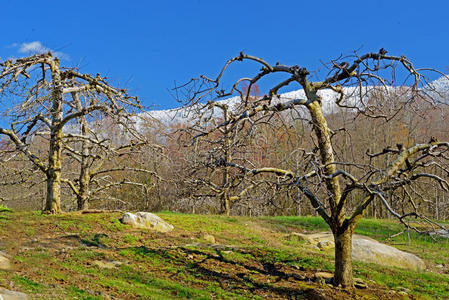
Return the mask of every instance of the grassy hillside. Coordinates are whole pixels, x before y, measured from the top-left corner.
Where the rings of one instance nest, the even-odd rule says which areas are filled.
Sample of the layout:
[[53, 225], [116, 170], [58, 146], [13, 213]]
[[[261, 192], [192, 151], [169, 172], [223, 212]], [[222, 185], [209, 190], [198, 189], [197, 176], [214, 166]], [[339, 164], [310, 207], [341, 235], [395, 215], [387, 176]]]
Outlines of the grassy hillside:
[[[370, 264], [355, 263], [354, 269], [355, 276], [363, 279], [370, 287], [350, 292], [313, 282], [315, 271], [333, 271], [333, 250], [325, 252], [309, 247], [287, 234], [291, 232], [307, 232], [322, 231], [327, 229], [322, 220], [314, 217], [276, 217], [254, 218], [192, 215], [163, 212], [157, 214], [175, 226], [175, 231], [166, 234], [134, 229], [119, 222], [120, 213], [96, 214], [66, 214], [55, 216], [43, 215], [39, 212], [16, 212], [0, 209], [1, 248], [11, 256], [15, 271], [0, 271], [0, 287], [26, 292], [36, 298], [49, 299], [138, 299], [260, 299], [269, 298], [340, 299], [357, 298], [366, 299], [400, 299], [408, 297], [394, 291], [406, 291], [411, 299], [432, 299], [449, 297], [449, 242], [445, 240], [434, 241], [427, 237], [410, 234], [410, 244], [406, 235], [401, 235], [388, 242], [399, 248], [416, 254], [425, 260], [430, 270], [420, 273]], [[356, 233], [364, 234], [384, 242], [389, 236], [402, 230], [401, 226], [393, 221], [363, 220]], [[215, 236], [217, 245], [211, 246], [205, 239], [205, 233]]]

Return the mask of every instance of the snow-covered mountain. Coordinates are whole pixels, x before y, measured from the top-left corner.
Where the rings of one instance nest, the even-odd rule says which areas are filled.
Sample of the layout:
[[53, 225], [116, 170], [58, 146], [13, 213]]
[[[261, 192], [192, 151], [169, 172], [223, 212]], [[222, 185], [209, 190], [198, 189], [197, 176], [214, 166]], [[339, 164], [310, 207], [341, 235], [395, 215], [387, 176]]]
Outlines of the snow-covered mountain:
[[[153, 110], [145, 112], [139, 115], [138, 119], [156, 120], [165, 126], [178, 123], [189, 123], [193, 115], [192, 111], [186, 108], [176, 108], [178, 109], [160, 110]], [[438, 79], [430, 83], [421, 90], [432, 99], [436, 103], [442, 103], [449, 104], [449, 77], [443, 76]], [[339, 94], [329, 89], [319, 91], [318, 93], [321, 97], [324, 112], [330, 113], [337, 109], [335, 102], [339, 96]], [[344, 87], [345, 98], [341, 102], [349, 106], [357, 105], [360, 107], [359, 101], [360, 99], [360, 91], [358, 87]], [[305, 94], [303, 89], [297, 90], [281, 94], [278, 99], [274, 99], [274, 101], [284, 102], [295, 99], [305, 99]], [[240, 96], [225, 99], [217, 102], [225, 103], [229, 106], [231, 110], [240, 103]], [[367, 99], [373, 88], [369, 86], [362, 89], [362, 97]], [[387, 91], [394, 92], [396, 89], [390, 86]], [[213, 113], [218, 117], [221, 111], [217, 110]]]
[[446, 75], [442, 76], [438, 79], [431, 82], [425, 87], [424, 86], [423, 91], [431, 97], [435, 103], [439, 104], [443, 103], [444, 104], [449, 104], [449, 75]]

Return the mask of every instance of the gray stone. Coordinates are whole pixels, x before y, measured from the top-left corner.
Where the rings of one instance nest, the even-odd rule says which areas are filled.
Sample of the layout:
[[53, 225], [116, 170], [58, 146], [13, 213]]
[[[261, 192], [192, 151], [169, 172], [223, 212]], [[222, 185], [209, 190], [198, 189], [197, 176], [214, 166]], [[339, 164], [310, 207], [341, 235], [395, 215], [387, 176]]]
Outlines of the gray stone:
[[[369, 263], [374, 263], [387, 266], [391, 266], [418, 271], [423, 271], [426, 267], [424, 261], [415, 255], [397, 249], [365, 236], [354, 234], [352, 244], [353, 248], [352, 255], [353, 260]], [[304, 240], [308, 240], [313, 245], [323, 248], [325, 245], [334, 247], [334, 238], [332, 233], [328, 232], [322, 232], [313, 234], [305, 235]]]
[[172, 225], [166, 222], [162, 219], [156, 215], [148, 212], [138, 212], [134, 214], [127, 212], [121, 219], [121, 223], [128, 224], [135, 228], [147, 229], [159, 232], [168, 232], [173, 230], [174, 228]]
[[118, 261], [102, 261], [97, 260], [93, 261], [93, 264], [101, 268], [109, 269], [113, 269], [118, 267], [119, 266], [123, 264], [122, 262]]
[[0, 270], [12, 270], [12, 266], [9, 259], [5, 253], [1, 251], [0, 252]]
[[30, 298], [25, 294], [20, 292], [12, 291], [5, 289], [0, 287], [0, 299], [3, 300], [25, 300]]
[[324, 272], [318, 272], [314, 274], [314, 281], [318, 283], [323, 285], [326, 284], [331, 284], [333, 280], [334, 275], [332, 273]]
[[407, 269], [418, 271], [422, 271], [425, 270], [426, 266], [423, 260], [413, 254], [402, 251], [390, 246], [377, 242], [370, 241], [365, 239], [358, 238], [353, 240], [353, 251], [352, 256], [354, 260], [370, 263], [374, 263], [382, 265], [391, 266]]
[[449, 238], [449, 230], [441, 229], [442, 230], [438, 230], [430, 233], [430, 235], [431, 235], [444, 238]]
[[335, 246], [334, 242], [333, 241], [325, 240], [326, 241], [321, 241], [317, 243], [317, 247], [321, 250], [323, 251], [334, 248]]
[[212, 235], [208, 234], [204, 234], [203, 237], [204, 240], [212, 244], [215, 244], [216, 242], [215, 237]]
[[368, 287], [366, 283], [360, 278], [354, 278], [354, 287], [358, 288], [359, 289], [366, 289]]
[[403, 287], [396, 287], [396, 289], [398, 292], [409, 293], [410, 293], [410, 289]]

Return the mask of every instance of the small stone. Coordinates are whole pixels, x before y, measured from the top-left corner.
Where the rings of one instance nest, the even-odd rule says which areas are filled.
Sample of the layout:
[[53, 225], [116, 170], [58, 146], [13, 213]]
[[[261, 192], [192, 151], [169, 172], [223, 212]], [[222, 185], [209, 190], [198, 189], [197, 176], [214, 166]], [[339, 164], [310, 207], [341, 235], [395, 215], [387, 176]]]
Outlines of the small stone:
[[203, 237], [204, 240], [212, 244], [215, 244], [216, 242], [215, 237], [212, 235], [208, 234], [204, 234]]
[[2, 288], [0, 288], [0, 299], [5, 300], [25, 300], [30, 298], [25, 294], [20, 292], [12, 291]]
[[435, 235], [439, 237], [445, 238], [449, 238], [449, 230], [443, 229], [439, 230], [438, 230], [434, 232], [431, 232], [430, 235]]
[[9, 259], [4, 252], [0, 251], [0, 270], [12, 270], [12, 266]]
[[366, 289], [368, 286], [367, 285], [362, 279], [358, 278], [354, 278], [354, 287], [355, 287], [359, 289]]
[[320, 241], [319, 243], [318, 241], [317, 247], [321, 250], [323, 251], [331, 249], [335, 247], [335, 246], [334, 242], [330, 241]]
[[119, 266], [123, 264], [122, 262], [118, 261], [100, 261], [97, 260], [93, 261], [93, 264], [101, 268], [109, 269], [113, 269], [118, 267]]
[[395, 289], [399, 292], [403, 292], [408, 293], [410, 292], [410, 289], [403, 287], [398, 287]]
[[324, 272], [318, 272], [314, 274], [314, 281], [320, 284], [325, 285], [323, 284], [328, 284], [332, 283], [334, 275], [332, 273]]

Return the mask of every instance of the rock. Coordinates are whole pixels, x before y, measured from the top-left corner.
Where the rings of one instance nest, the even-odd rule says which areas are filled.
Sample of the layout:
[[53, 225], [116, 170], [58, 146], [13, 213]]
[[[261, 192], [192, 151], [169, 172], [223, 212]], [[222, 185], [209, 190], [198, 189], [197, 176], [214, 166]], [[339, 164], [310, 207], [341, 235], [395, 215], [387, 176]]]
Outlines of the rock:
[[[374, 263], [387, 266], [391, 266], [418, 271], [423, 271], [426, 267], [424, 261], [415, 255], [397, 249], [365, 236], [354, 234], [352, 244], [353, 248], [352, 255], [353, 260], [369, 263]], [[309, 240], [314, 245], [318, 247], [322, 250], [334, 247], [334, 238], [332, 233], [328, 232], [323, 232], [314, 234], [304, 235], [304, 240]]]
[[325, 240], [327, 241], [321, 241], [317, 243], [317, 247], [321, 250], [323, 251], [326, 250], [331, 249], [335, 247], [335, 245], [333, 241], [331, 241]]
[[396, 289], [398, 292], [409, 293], [410, 291], [410, 289], [403, 287], [396, 287]]
[[25, 300], [30, 298], [25, 294], [20, 292], [11, 291], [0, 287], [0, 299], [3, 300]]
[[135, 228], [148, 229], [159, 232], [168, 232], [173, 230], [174, 228], [172, 225], [166, 222], [156, 215], [148, 212], [138, 212], [134, 214], [129, 212], [124, 214], [124, 215], [120, 220], [123, 224], [128, 224]]
[[317, 272], [313, 275], [315, 275], [315, 278], [324, 278], [326, 279], [333, 278], [334, 274], [326, 272]]
[[118, 267], [119, 266], [123, 264], [122, 262], [118, 261], [102, 261], [97, 260], [93, 261], [93, 264], [101, 268], [109, 269], [113, 269]]
[[424, 261], [415, 255], [405, 252], [384, 244], [360, 238], [358, 238], [353, 240], [353, 249], [352, 258], [355, 260], [370, 263], [374, 263], [387, 266], [391, 266], [418, 271], [423, 271], [426, 267]]
[[442, 229], [440, 230], [435, 231], [431, 233], [429, 234], [432, 235], [439, 237], [445, 238], [449, 238], [449, 230]]
[[12, 266], [9, 259], [4, 252], [0, 251], [0, 270], [12, 270]]
[[318, 272], [314, 274], [314, 281], [320, 284], [331, 284], [333, 280], [334, 275], [332, 273], [324, 272]]
[[360, 278], [354, 278], [354, 287], [358, 288], [359, 289], [366, 289], [368, 287], [366, 283]]
[[204, 234], [203, 237], [204, 240], [212, 244], [215, 244], [216, 242], [215, 237], [212, 235], [208, 234]]

